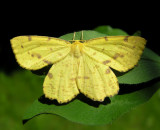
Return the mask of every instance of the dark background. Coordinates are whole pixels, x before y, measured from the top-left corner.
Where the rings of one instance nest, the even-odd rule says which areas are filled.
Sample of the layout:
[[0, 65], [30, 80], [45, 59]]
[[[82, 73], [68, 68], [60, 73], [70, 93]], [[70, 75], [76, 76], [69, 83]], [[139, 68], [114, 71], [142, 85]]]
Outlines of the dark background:
[[89, 30], [93, 29], [98, 26], [103, 25], [109, 25], [115, 28], [119, 28], [125, 31], [131, 35], [138, 30], [142, 31], [142, 36], [148, 40], [147, 46], [157, 53], [159, 53], [159, 38], [158, 34], [159, 22], [159, 3], [154, 1], [129, 1], [125, 2], [119, 1], [94, 1], [90, 2], [84, 1], [26, 1], [4, 1], [1, 6], [0, 13], [0, 27], [1, 36], [0, 47], [0, 58], [1, 60], [0, 65], [0, 69], [9, 72], [19, 67], [15, 61], [14, 56], [11, 49], [9, 40], [15, 36], [24, 35], [43, 35], [57, 37], [75, 31], [85, 30]]
[[119, 28], [125, 31], [130, 35], [139, 30], [141, 31], [143, 37], [148, 40], [147, 47], [151, 49], [155, 52], [160, 54], [159, 51], [159, 43], [158, 38], [156, 35], [156, 30], [158, 26], [157, 22], [157, 18], [152, 15], [146, 15], [139, 13], [139, 15], [135, 14], [129, 14], [131, 15], [126, 14], [122, 15], [122, 16], [118, 14], [105, 17], [101, 14], [102, 15], [96, 15], [90, 14], [92, 15], [86, 18], [84, 17], [75, 16], [71, 14], [69, 16], [71, 17], [59, 16], [58, 14], [48, 15], [43, 14], [39, 13], [31, 14], [10, 13], [9, 16], [10, 20], [3, 20], [2, 29], [1, 27], [2, 35], [1, 34], [2, 38], [0, 45], [0, 56], [1, 60], [0, 69], [5, 71], [6, 72], [11, 72], [19, 67], [19, 66], [15, 61], [15, 59], [12, 51], [10, 45], [10, 39], [16, 36], [23, 35], [43, 35], [47, 36], [58, 37], [67, 33], [83, 30], [91, 30], [98, 26], [103, 25], [109, 25], [113, 27], [114, 28]]

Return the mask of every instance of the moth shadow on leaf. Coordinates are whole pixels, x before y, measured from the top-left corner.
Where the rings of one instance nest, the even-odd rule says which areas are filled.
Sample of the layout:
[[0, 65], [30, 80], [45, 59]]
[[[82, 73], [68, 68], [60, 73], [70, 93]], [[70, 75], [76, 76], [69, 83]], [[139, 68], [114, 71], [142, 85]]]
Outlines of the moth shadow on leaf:
[[53, 105], [53, 104], [57, 106], [61, 106], [66, 105], [75, 101], [76, 100], [78, 100], [91, 106], [94, 107], [98, 108], [100, 104], [101, 105], [106, 105], [111, 103], [111, 101], [107, 96], [103, 102], [95, 101], [92, 100], [88, 98], [82, 94], [79, 94], [77, 97], [69, 102], [60, 104], [60, 103], [57, 102], [57, 100], [51, 100], [45, 97], [45, 95], [43, 95], [38, 99], [40, 103], [41, 102], [43, 104]]
[[127, 73], [128, 73], [140, 65], [138, 63], [137, 66], [136, 64], [134, 68], [127, 70], [129, 71], [124, 72], [120, 72], [112, 68], [113, 73], [117, 76], [116, 77], [122, 76], [126, 74]]
[[37, 100], [43, 104], [53, 105], [53, 104], [57, 106], [60, 106], [68, 104], [66, 103], [61, 104], [56, 101], [58, 100], [50, 100], [50, 99], [45, 97], [45, 95], [43, 95]]
[[47, 75], [48, 72], [52, 66], [53, 65], [49, 65], [45, 67], [38, 70], [34, 70], [30, 71], [34, 74], [39, 75], [41, 76], [42, 75]]
[[97, 108], [98, 107], [100, 106], [98, 105], [106, 105], [111, 103], [111, 101], [107, 96], [103, 102], [95, 101], [94, 101], [82, 94], [79, 94], [76, 98], [76, 99], [81, 101], [89, 105]]
[[120, 72], [116, 70], [112, 69], [113, 73], [117, 76], [116, 77], [122, 76], [129, 72], [130, 71], [134, 69], [131, 69], [126, 72]]
[[118, 94], [119, 95], [127, 94], [137, 91], [144, 89], [148, 87], [150, 87], [155, 83], [159, 81], [160, 81], [160, 78], [156, 78], [156, 79], [151, 80], [147, 82], [145, 82], [138, 84], [120, 84], [120, 90]]

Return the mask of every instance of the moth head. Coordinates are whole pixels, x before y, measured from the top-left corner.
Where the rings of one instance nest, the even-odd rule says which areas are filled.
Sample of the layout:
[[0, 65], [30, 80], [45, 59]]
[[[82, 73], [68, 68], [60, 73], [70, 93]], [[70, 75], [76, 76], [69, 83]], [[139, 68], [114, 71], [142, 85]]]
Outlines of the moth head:
[[85, 40], [72, 40], [68, 41], [72, 44], [76, 44], [74, 45], [84, 43], [87, 41]]

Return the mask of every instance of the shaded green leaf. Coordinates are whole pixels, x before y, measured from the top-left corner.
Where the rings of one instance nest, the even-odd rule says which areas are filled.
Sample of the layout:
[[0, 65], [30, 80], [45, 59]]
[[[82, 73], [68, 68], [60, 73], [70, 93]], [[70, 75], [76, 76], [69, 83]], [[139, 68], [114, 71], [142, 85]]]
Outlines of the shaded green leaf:
[[25, 122], [34, 117], [41, 114], [55, 114], [63, 117], [74, 122], [76, 122], [89, 125], [99, 125], [106, 124], [111, 122], [115, 119], [122, 115], [126, 112], [130, 110], [134, 107], [149, 100], [152, 96], [157, 90], [160, 86], [160, 82], [154, 85], [147, 87], [147, 84], [143, 85], [148, 88], [145, 88], [141, 90], [130, 93], [129, 94], [117, 95], [112, 98], [111, 97], [109, 102], [109, 98], [106, 98], [104, 102], [102, 103], [95, 102], [88, 99], [82, 96], [67, 104], [62, 105], [58, 105], [56, 101], [48, 101], [43, 96], [38, 100], [36, 100], [28, 110], [23, 118]]

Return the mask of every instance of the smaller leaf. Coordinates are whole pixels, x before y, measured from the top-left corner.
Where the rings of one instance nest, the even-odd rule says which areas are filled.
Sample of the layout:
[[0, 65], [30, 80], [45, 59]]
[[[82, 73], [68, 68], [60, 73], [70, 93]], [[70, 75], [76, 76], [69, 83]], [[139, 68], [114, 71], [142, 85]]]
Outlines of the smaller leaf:
[[[96, 38], [105, 36], [107, 35], [96, 31], [90, 30], [84, 30], [83, 33], [83, 40], [88, 40], [94, 38]], [[70, 33], [66, 34], [60, 37], [59, 38], [67, 40], [72, 40], [73, 38], [74, 33]], [[76, 32], [75, 36], [75, 40], [80, 40], [82, 33], [82, 31], [78, 31], [80, 32]]]
[[135, 36], [141, 36], [141, 31], [137, 31], [132, 35]]
[[159, 55], [155, 53], [151, 50], [147, 48], [146, 47], [143, 53], [142, 58], [143, 59], [150, 59], [148, 60], [153, 61], [159, 63], [160, 63], [160, 56]]
[[120, 35], [123, 36], [127, 36], [128, 34], [124, 31], [120, 29], [116, 28], [112, 28], [111, 26], [100, 26], [94, 29], [94, 30], [98, 32], [106, 34], [110, 36], [116, 36]]

